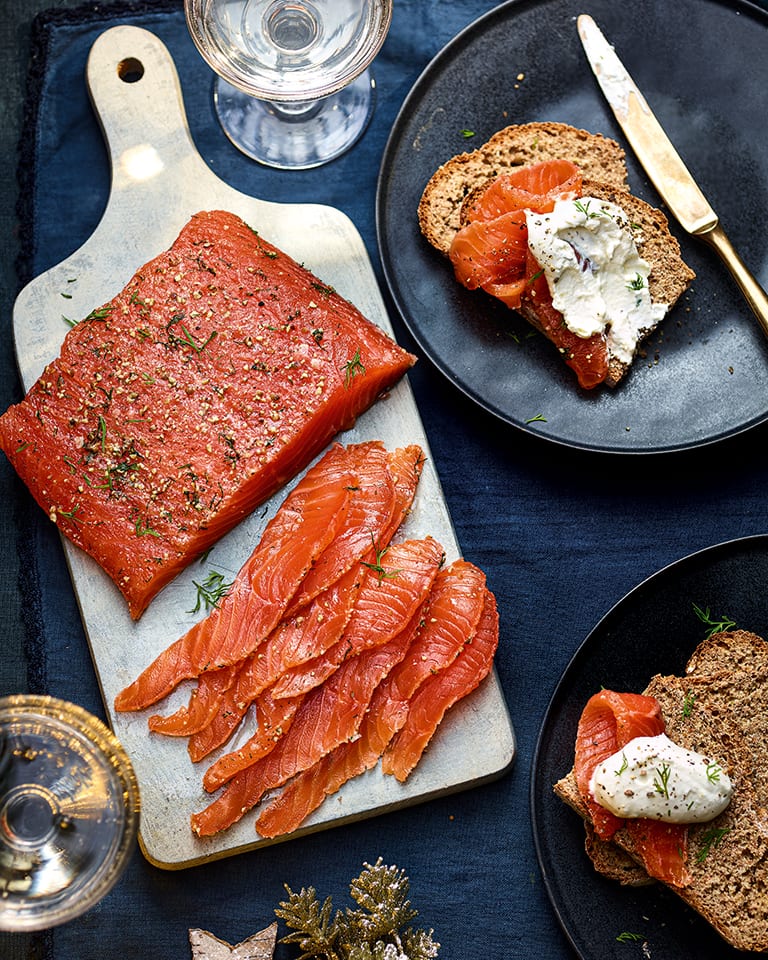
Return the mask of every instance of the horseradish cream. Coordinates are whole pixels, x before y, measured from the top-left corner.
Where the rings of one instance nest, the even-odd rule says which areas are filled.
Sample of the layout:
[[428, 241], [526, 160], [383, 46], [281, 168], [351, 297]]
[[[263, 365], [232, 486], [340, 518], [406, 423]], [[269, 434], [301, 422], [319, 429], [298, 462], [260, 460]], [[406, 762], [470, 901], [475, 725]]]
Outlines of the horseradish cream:
[[555, 308], [562, 313], [566, 326], [578, 336], [587, 338], [597, 333], [605, 333], [610, 353], [627, 363], [631, 362], [640, 336], [654, 327], [665, 315], [669, 305], [652, 303], [648, 285], [650, 266], [639, 254], [625, 213], [615, 204], [592, 197], [558, 200], [552, 212], [543, 214], [526, 211], [529, 247], [545, 275]]
[[590, 782], [590, 792], [599, 804], [621, 818], [641, 817], [680, 823], [691, 823], [711, 820], [727, 807], [732, 793], [731, 781], [721, 765], [698, 753], [679, 747], [664, 734], [651, 737], [637, 737], [596, 767]]

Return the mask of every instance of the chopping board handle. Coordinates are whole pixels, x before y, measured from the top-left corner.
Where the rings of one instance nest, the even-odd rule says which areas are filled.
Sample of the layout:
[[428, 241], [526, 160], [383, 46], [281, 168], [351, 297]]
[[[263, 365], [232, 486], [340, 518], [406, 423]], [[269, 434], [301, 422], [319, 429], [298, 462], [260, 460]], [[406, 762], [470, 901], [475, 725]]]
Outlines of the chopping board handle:
[[193, 144], [187, 121], [179, 79], [174, 63], [165, 45], [150, 31], [131, 25], [120, 25], [107, 30], [96, 39], [89, 54], [86, 69], [88, 91], [103, 132], [111, 160], [113, 194], [174, 171], [173, 181], [183, 183], [186, 176], [194, 177], [203, 163]]

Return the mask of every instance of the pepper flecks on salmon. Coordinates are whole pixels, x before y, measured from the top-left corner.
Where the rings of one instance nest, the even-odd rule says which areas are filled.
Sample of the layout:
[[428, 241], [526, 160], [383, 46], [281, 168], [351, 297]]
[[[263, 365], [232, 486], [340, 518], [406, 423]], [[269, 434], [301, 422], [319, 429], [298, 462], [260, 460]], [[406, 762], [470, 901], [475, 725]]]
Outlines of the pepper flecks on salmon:
[[597, 835], [608, 840], [620, 829], [627, 830], [649, 876], [681, 888], [690, 882], [691, 877], [686, 865], [688, 829], [686, 824], [668, 823], [643, 818], [621, 819], [595, 801], [589, 786], [595, 767], [637, 737], [652, 737], [664, 732], [665, 724], [659, 703], [655, 698], [641, 694], [617, 692], [603, 689], [591, 697], [582, 711], [577, 730], [574, 770], [579, 791], [587, 807]]
[[422, 682], [410, 700], [406, 722], [386, 749], [382, 758], [382, 768], [385, 773], [392, 774], [401, 782], [405, 781], [416, 765], [450, 707], [474, 690], [490, 672], [499, 639], [499, 620], [495, 597], [486, 587], [484, 593], [485, 601], [482, 614], [475, 633], [455, 660], [437, 673]]
[[304, 699], [288, 732], [267, 756], [237, 773], [227, 783], [222, 793], [208, 806], [191, 817], [192, 830], [200, 836], [210, 835], [230, 826], [256, 805], [267, 791], [281, 786], [298, 773], [312, 765], [341, 743], [355, 736], [376, 686], [405, 653], [410, 637], [406, 629], [382, 646], [375, 647], [347, 660], [327, 682]]
[[356, 480], [349, 470], [345, 448], [335, 444], [307, 473], [287, 496], [267, 526], [258, 545], [239, 572], [231, 589], [216, 608], [160, 654], [135, 681], [117, 695], [114, 707], [119, 711], [140, 710], [162, 699], [183, 680], [195, 678], [207, 670], [217, 670], [245, 659], [265, 640], [281, 619], [283, 613], [311, 565], [333, 538], [346, 513], [350, 488]]
[[125, 596], [132, 617], [138, 618], [156, 593], [186, 566], [302, 469], [324, 446], [401, 377], [415, 360], [348, 302], [229, 212], [196, 213], [170, 248], [140, 268], [122, 291], [71, 329], [64, 338], [59, 357], [51, 362], [24, 399], [0, 416], [0, 446], [45, 513], [71, 541], [94, 557]]
[[534, 305], [542, 332], [560, 351], [567, 365], [573, 369], [582, 388], [591, 389], [604, 381], [608, 372], [608, 351], [604, 333], [581, 337], [569, 330], [560, 312], [552, 304], [552, 297], [543, 271], [528, 247], [528, 231], [525, 210], [546, 214], [553, 209], [556, 200], [582, 196], [583, 176], [571, 161], [553, 160], [520, 169], [493, 179], [468, 205], [465, 221], [454, 237], [449, 254], [457, 280], [470, 290], [481, 289], [515, 311], [526, 304]]

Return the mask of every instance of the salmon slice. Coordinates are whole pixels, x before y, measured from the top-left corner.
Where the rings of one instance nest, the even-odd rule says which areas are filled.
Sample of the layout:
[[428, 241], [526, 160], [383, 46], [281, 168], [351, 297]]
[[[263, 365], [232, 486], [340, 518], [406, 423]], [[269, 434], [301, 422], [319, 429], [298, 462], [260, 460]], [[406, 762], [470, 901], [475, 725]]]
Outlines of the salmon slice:
[[422, 613], [423, 627], [401, 663], [397, 665], [387, 679], [393, 697], [408, 701], [423, 681], [451, 664], [475, 635], [486, 603], [486, 575], [474, 565], [460, 558], [440, 571], [436, 577]]
[[169, 736], [190, 736], [204, 728], [210, 723], [218, 709], [226, 692], [231, 688], [237, 676], [238, 668], [233, 665], [222, 669], [209, 671], [201, 676], [196, 687], [192, 692], [188, 705], [180, 707], [175, 713], [165, 716], [155, 714], [148, 717], [148, 726], [151, 731]]
[[385, 750], [382, 759], [382, 768], [385, 773], [394, 775], [400, 782], [404, 782], [418, 762], [449, 708], [476, 688], [490, 672], [499, 637], [499, 621], [495, 597], [486, 587], [484, 593], [485, 603], [474, 637], [466, 644], [457, 658], [442, 670], [422, 682], [411, 699], [406, 722]]
[[[599, 333], [583, 338], [574, 333], [565, 326], [561, 313], [552, 304], [552, 299], [546, 279], [542, 273], [535, 277], [536, 270], [535, 266], [529, 266], [530, 279], [524, 292], [525, 297], [536, 304], [537, 316], [542, 330], [547, 337], [558, 349], [565, 362], [575, 373], [580, 386], [585, 389], [591, 389], [603, 382], [608, 372], [608, 350], [605, 336]], [[530, 254], [530, 260], [535, 264], [534, 258]]]
[[304, 694], [317, 687], [332, 675], [350, 654], [350, 644], [343, 636], [328, 650], [313, 659], [297, 665], [286, 671], [276, 680], [272, 688], [272, 694], [276, 699], [289, 698]]
[[160, 589], [308, 464], [339, 431], [350, 427], [358, 415], [402, 377], [416, 360], [336, 292], [229, 212], [207, 211], [193, 215], [171, 247], [141, 267], [121, 291], [66, 332], [60, 352], [21, 401], [0, 417], [0, 447], [45, 513], [56, 523], [61, 533], [99, 562], [124, 596], [132, 617], [137, 619]]
[[[423, 463], [421, 447], [413, 445], [388, 453], [379, 441], [346, 447], [348, 455], [353, 457], [358, 479], [350, 494], [350, 505], [343, 528], [320, 556], [300, 585], [275, 632], [260, 649], [258, 663], [246, 662], [241, 666], [242, 674], [225, 709], [227, 718], [217, 723], [211, 737], [199, 737], [190, 752], [197, 760], [225, 741], [255, 696], [283, 675], [279, 696], [290, 697], [309, 690], [329, 675], [328, 663], [338, 666], [342, 658], [330, 659], [321, 673], [304, 668], [304, 664], [323, 655], [338, 638], [348, 618], [361, 571], [356, 561], [370, 556], [372, 542], [386, 544], [404, 518], [412, 503]], [[199, 680], [200, 691], [189, 708], [184, 708], [171, 718], [151, 718], [152, 729], [169, 734], [188, 735], [199, 732], [212, 720], [217, 708], [216, 696], [220, 706], [231, 683], [222, 683], [212, 672], [210, 684], [205, 673]]]
[[409, 624], [395, 637], [383, 645], [375, 647], [347, 660], [326, 682], [305, 698], [289, 731], [266, 757], [246, 767], [229, 780], [223, 792], [208, 806], [191, 817], [192, 830], [199, 836], [212, 835], [230, 826], [256, 805], [267, 791], [283, 785], [293, 776], [310, 767], [341, 743], [355, 736], [377, 685], [404, 655], [412, 638]]
[[443, 547], [433, 537], [427, 537], [392, 544], [383, 550], [377, 550], [373, 560], [366, 567], [361, 585], [350, 620], [344, 632], [344, 638], [348, 643], [352, 655], [373, 646], [380, 645], [399, 633], [409, 621], [428, 594], [444, 559]]
[[491, 220], [479, 220], [468, 223], [456, 235], [450, 249], [450, 257], [457, 279], [469, 290], [486, 289], [491, 285], [514, 284], [519, 290], [517, 303], [513, 303], [512, 291], [507, 291], [508, 306], [517, 307], [528, 280], [525, 270], [528, 247], [528, 232], [525, 214], [521, 209], [507, 212]]
[[[332, 649], [342, 634], [351, 614], [360, 579], [360, 571], [353, 568], [291, 619], [281, 621], [255, 653], [236, 667], [234, 683], [222, 693], [215, 716], [191, 738], [188, 748], [191, 760], [198, 761], [227, 741], [254, 700], [269, 687], [273, 697], [277, 697], [276, 682], [300, 669], [299, 665]], [[291, 692], [281, 692], [281, 697], [293, 697], [311, 688], [307, 685], [297, 687]], [[202, 685], [209, 674], [203, 674], [199, 681]]]
[[467, 219], [471, 221], [485, 221], [492, 220], [511, 210], [529, 210], [540, 213], [550, 212], [558, 199], [581, 197], [583, 183], [581, 173], [576, 165], [566, 160], [553, 160], [517, 169], [497, 177], [468, 205]]
[[691, 877], [686, 865], [688, 830], [686, 824], [673, 824], [644, 818], [628, 819], [618, 818], [595, 801], [588, 787], [595, 767], [635, 738], [655, 736], [665, 731], [665, 726], [659, 703], [655, 698], [639, 694], [601, 690], [590, 698], [583, 711], [578, 724], [574, 770], [580, 794], [587, 806], [597, 834], [604, 839], [610, 839], [620, 827], [626, 829], [632, 836], [636, 848], [649, 875], [679, 888], [690, 882]]
[[254, 552], [238, 574], [231, 590], [214, 610], [158, 656], [134, 682], [117, 695], [114, 707], [119, 711], [140, 710], [162, 699], [184, 679], [192, 679], [209, 670], [218, 670], [248, 657], [277, 625], [286, 607], [311, 565], [332, 540], [346, 513], [350, 487], [355, 483], [342, 446], [334, 445], [287, 496], [265, 530]]
[[577, 731], [574, 768], [579, 791], [588, 809], [597, 833], [602, 839], [609, 839], [622, 824], [622, 820], [594, 800], [589, 789], [589, 784], [596, 766], [637, 736], [655, 736], [664, 731], [664, 724], [659, 703], [655, 698], [633, 693], [621, 694], [608, 690], [601, 690], [590, 698], [581, 714]]
[[465, 222], [455, 236], [449, 253], [457, 280], [470, 290], [481, 289], [515, 311], [528, 305], [535, 311], [540, 329], [558, 349], [584, 389], [591, 389], [604, 381], [608, 371], [608, 354], [605, 336], [601, 333], [583, 339], [566, 327], [561, 313], [554, 308], [546, 277], [529, 249], [525, 210], [543, 213], [551, 211], [556, 200], [582, 196], [583, 182], [577, 167], [568, 161], [549, 161], [494, 178], [468, 205]]
[[406, 518], [412, 506], [424, 464], [424, 453], [419, 445], [413, 444], [406, 447], [398, 448], [388, 455], [388, 469], [392, 477], [395, 489], [395, 505], [388, 524], [380, 534], [378, 541], [382, 546], [387, 544], [392, 540], [400, 526]]
[[355, 739], [342, 743], [316, 763], [292, 779], [276, 799], [269, 804], [256, 820], [256, 829], [261, 836], [269, 838], [293, 832], [329, 796], [336, 792], [348, 781], [375, 766], [390, 740], [405, 722], [408, 712], [408, 702], [397, 699], [387, 676], [375, 691]]
[[378, 551], [378, 560], [372, 559], [367, 568], [349, 623], [339, 641], [324, 653], [287, 671], [275, 682], [272, 691], [274, 698], [291, 697], [306, 693], [326, 680], [347, 657], [383, 642], [402, 629], [402, 624], [410, 619], [428, 597], [432, 597], [440, 572], [439, 566], [443, 558], [442, 549], [436, 541], [428, 538], [394, 545], [387, 551], [386, 558]]
[[244, 745], [218, 759], [205, 773], [203, 779], [203, 787], [209, 791], [214, 790], [240, 770], [251, 765], [267, 755], [289, 731], [303, 699], [301, 696], [290, 699], [274, 700], [268, 690], [260, 694], [255, 701], [257, 728], [255, 732]]
[[388, 453], [379, 441], [358, 446], [363, 457], [356, 457], [356, 482], [350, 493], [350, 502], [344, 526], [320, 556], [303, 581], [286, 612], [286, 617], [291, 617], [316, 596], [331, 585], [370, 550], [372, 541], [378, 539], [395, 509], [396, 498], [394, 481], [388, 467]]

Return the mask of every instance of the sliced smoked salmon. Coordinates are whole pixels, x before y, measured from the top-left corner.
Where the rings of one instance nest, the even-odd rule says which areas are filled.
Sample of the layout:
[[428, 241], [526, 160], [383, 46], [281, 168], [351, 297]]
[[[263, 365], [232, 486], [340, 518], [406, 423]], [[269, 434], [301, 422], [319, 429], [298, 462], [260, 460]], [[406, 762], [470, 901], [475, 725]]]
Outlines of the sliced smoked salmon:
[[399, 633], [410, 620], [428, 594], [444, 560], [443, 547], [432, 536], [391, 544], [383, 550], [376, 549], [374, 558], [366, 564], [363, 579], [351, 617], [343, 635], [349, 646], [351, 655], [373, 646], [380, 645]]
[[140, 268], [121, 292], [74, 325], [64, 337], [59, 357], [51, 361], [24, 399], [0, 416], [0, 446], [40, 506], [67, 538], [94, 557], [122, 592], [134, 619], [176, 574], [288, 481], [410, 368], [416, 360], [332, 289], [229, 212], [215, 211], [195, 214], [171, 247]]
[[603, 333], [584, 338], [580, 337], [565, 326], [561, 313], [554, 308], [546, 277], [528, 247], [528, 234], [525, 211], [544, 213], [553, 209], [556, 200], [582, 196], [583, 182], [578, 168], [568, 161], [555, 160], [519, 169], [491, 180], [467, 205], [464, 223], [454, 237], [449, 254], [457, 280], [471, 290], [480, 289], [500, 300], [511, 309], [518, 310], [527, 303], [534, 309], [541, 332], [558, 348], [568, 366], [573, 369], [582, 388], [591, 389], [604, 381], [608, 372], [608, 350]]
[[301, 696], [290, 699], [275, 700], [271, 697], [270, 690], [266, 690], [255, 699], [256, 730], [244, 745], [218, 759], [205, 773], [203, 779], [203, 786], [210, 791], [230, 779], [236, 773], [266, 756], [289, 731], [303, 699]]
[[408, 702], [397, 698], [387, 676], [376, 689], [355, 738], [340, 744], [316, 763], [292, 779], [277, 798], [268, 805], [256, 820], [256, 829], [261, 836], [270, 838], [292, 832], [329, 796], [336, 792], [348, 781], [376, 765], [388, 743], [405, 722], [408, 711]]
[[350, 502], [344, 525], [308, 572], [286, 611], [286, 616], [290, 617], [337, 580], [365, 554], [370, 551], [372, 540], [379, 540], [397, 505], [395, 483], [388, 465], [389, 455], [381, 442], [371, 442], [356, 447], [356, 452], [364, 455], [355, 457], [356, 482], [350, 491]]
[[311, 565], [332, 540], [346, 513], [350, 487], [356, 480], [344, 447], [335, 444], [318, 463], [313, 466], [287, 496], [267, 526], [257, 546], [238, 574], [232, 587], [218, 607], [160, 654], [137, 679], [115, 698], [115, 708], [119, 711], [140, 710], [163, 698], [183, 680], [193, 678], [208, 670], [217, 670], [245, 659], [261, 644], [275, 627]]
[[218, 670], [211, 670], [201, 675], [197, 685], [191, 694], [189, 702], [170, 715], [165, 716], [156, 714], [148, 717], [148, 727], [153, 732], [171, 736], [191, 736], [208, 726], [217, 712], [226, 693], [235, 682], [238, 671], [238, 665], [232, 665]]
[[578, 724], [574, 770], [579, 791], [588, 809], [597, 835], [609, 840], [619, 828], [628, 831], [649, 875], [675, 886], [685, 886], [691, 879], [685, 863], [687, 852], [688, 829], [685, 824], [676, 824], [642, 818], [630, 819], [619, 818], [596, 802], [588, 786], [596, 765], [614, 754], [636, 737], [652, 737], [664, 732], [665, 726], [659, 703], [655, 698], [640, 694], [622, 693], [604, 689], [593, 695], [585, 706]]
[[403, 659], [386, 679], [393, 698], [407, 701], [427, 678], [434, 675], [454, 661], [464, 647], [475, 636], [486, 602], [486, 576], [479, 568], [465, 560], [459, 559], [440, 571], [435, 580], [421, 614], [423, 626]]
[[552, 160], [514, 170], [496, 177], [468, 204], [467, 217], [469, 221], [490, 221], [512, 210], [529, 210], [540, 213], [551, 212], [557, 199], [578, 198], [582, 195], [583, 178], [577, 166], [569, 160]]
[[382, 768], [385, 773], [394, 775], [400, 782], [404, 782], [415, 767], [450, 707], [474, 690], [490, 672], [499, 639], [499, 620], [495, 596], [485, 587], [483, 611], [475, 633], [456, 659], [442, 670], [422, 682], [410, 700], [408, 714], [405, 723], [386, 749], [382, 758]]
[[[353, 568], [291, 618], [281, 621], [255, 653], [237, 666], [233, 683], [220, 693], [218, 709], [207, 725], [195, 731], [189, 742], [190, 759], [198, 761], [228, 740], [253, 701], [265, 690], [270, 688], [272, 696], [294, 697], [319, 683], [296, 685], [289, 691], [283, 680], [335, 647], [350, 617], [360, 579], [360, 569]], [[199, 680], [200, 687], [205, 685], [209, 674], [202, 674]]]
[[412, 638], [406, 627], [393, 639], [347, 660], [327, 681], [304, 699], [288, 732], [266, 756], [237, 773], [228, 781], [224, 790], [210, 805], [191, 817], [192, 830], [200, 836], [212, 835], [230, 826], [256, 805], [267, 791], [283, 785], [292, 777], [311, 766], [341, 743], [355, 736], [377, 685], [403, 656]]

